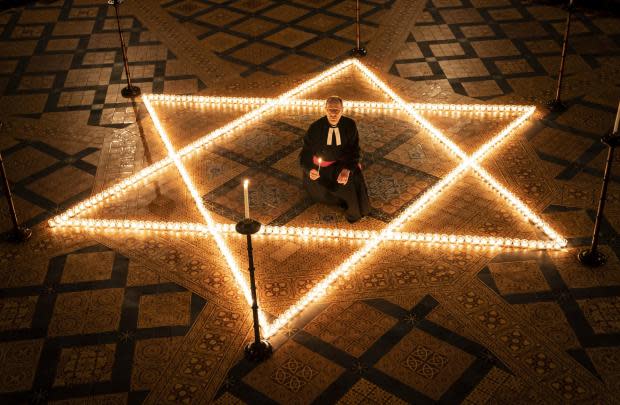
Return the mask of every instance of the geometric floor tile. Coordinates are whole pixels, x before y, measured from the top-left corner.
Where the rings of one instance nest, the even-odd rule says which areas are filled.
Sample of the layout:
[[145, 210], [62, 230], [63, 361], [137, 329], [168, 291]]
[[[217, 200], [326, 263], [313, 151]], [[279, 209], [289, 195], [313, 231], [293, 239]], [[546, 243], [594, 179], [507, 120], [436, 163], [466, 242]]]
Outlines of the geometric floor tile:
[[421, 331], [412, 331], [384, 357], [379, 362], [376, 367], [386, 373], [434, 399], [438, 400], [441, 396], [463, 373], [475, 358], [461, 352], [452, 346], [448, 345]]
[[3, 288], [0, 302], [0, 394], [6, 403], [38, 402], [75, 399], [96, 391], [111, 401], [119, 391], [127, 399], [127, 393], [132, 386], [131, 401], [141, 402], [154, 385], [182, 338], [188, 332], [205, 304], [205, 300], [172, 282], [148, 279], [144, 284], [134, 279], [132, 284], [128, 283], [130, 260], [98, 243], [54, 256], [46, 262], [44, 276], [24, 286], [10, 286]]
[[364, 403], [379, 404], [406, 404], [406, 402], [366, 380], [361, 379], [339, 400], [338, 404], [360, 404]]
[[[308, 403], [315, 399], [308, 395], [322, 391], [342, 372], [341, 368], [310, 351], [291, 342], [281, 347], [274, 355], [274, 360], [257, 367], [254, 371], [246, 376], [244, 381], [251, 386], [264, 392], [269, 392], [272, 397], [279, 402], [286, 403], [298, 400], [303, 403]], [[287, 354], [295, 348], [295, 356]]]
[[67, 348], [62, 350], [60, 355], [54, 386], [67, 386], [111, 381], [112, 376], [112, 370], [115, 353], [115, 345], [111, 344], [106, 345], [84, 346], [76, 348]]

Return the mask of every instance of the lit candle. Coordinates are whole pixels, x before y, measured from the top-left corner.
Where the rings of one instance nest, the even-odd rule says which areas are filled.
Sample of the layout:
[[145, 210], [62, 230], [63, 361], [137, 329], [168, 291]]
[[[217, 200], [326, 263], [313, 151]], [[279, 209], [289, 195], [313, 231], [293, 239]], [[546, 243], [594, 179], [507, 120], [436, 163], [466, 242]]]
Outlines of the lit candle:
[[249, 180], [245, 179], [243, 183], [244, 189], [244, 202], [245, 214], [245, 218], [248, 219], [250, 218], [249, 211], [249, 199], [248, 188]]
[[[320, 175], [320, 171], [322, 160], [322, 158], [319, 157], [318, 160], [318, 170], [317, 170]], [[616, 125], [617, 127], [617, 122]]]
[[620, 102], [619, 104], [616, 117], [614, 126], [613, 133], [618, 133], [619, 126], [620, 122]]

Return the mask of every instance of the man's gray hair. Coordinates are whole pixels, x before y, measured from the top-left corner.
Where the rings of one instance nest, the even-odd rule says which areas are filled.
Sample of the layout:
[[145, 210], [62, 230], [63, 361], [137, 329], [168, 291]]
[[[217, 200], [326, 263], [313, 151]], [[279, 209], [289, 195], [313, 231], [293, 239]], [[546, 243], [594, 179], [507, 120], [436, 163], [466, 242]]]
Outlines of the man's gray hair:
[[331, 96], [326, 99], [326, 105], [332, 104], [335, 103], [339, 103], [342, 107], [343, 105], [343, 99], [338, 96]]

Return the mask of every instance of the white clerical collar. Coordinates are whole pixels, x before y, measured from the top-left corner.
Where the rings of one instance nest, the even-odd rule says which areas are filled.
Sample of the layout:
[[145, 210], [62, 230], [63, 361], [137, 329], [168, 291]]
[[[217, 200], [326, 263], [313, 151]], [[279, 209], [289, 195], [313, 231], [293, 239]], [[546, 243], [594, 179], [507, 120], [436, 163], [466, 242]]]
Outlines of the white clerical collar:
[[339, 129], [337, 126], [330, 126], [328, 133], [327, 140], [327, 145], [332, 145], [332, 137], [334, 133], [335, 135], [336, 141], [336, 145], [340, 146], [341, 144], [341, 139]]

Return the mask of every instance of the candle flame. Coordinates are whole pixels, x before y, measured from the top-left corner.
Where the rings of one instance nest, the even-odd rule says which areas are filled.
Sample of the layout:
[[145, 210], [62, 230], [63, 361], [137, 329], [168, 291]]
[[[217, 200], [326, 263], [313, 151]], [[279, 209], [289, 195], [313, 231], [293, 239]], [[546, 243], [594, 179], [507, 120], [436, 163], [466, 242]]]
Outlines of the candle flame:
[[244, 188], [248, 188], [249, 182], [249, 180], [248, 179], [244, 179], [243, 184]]

